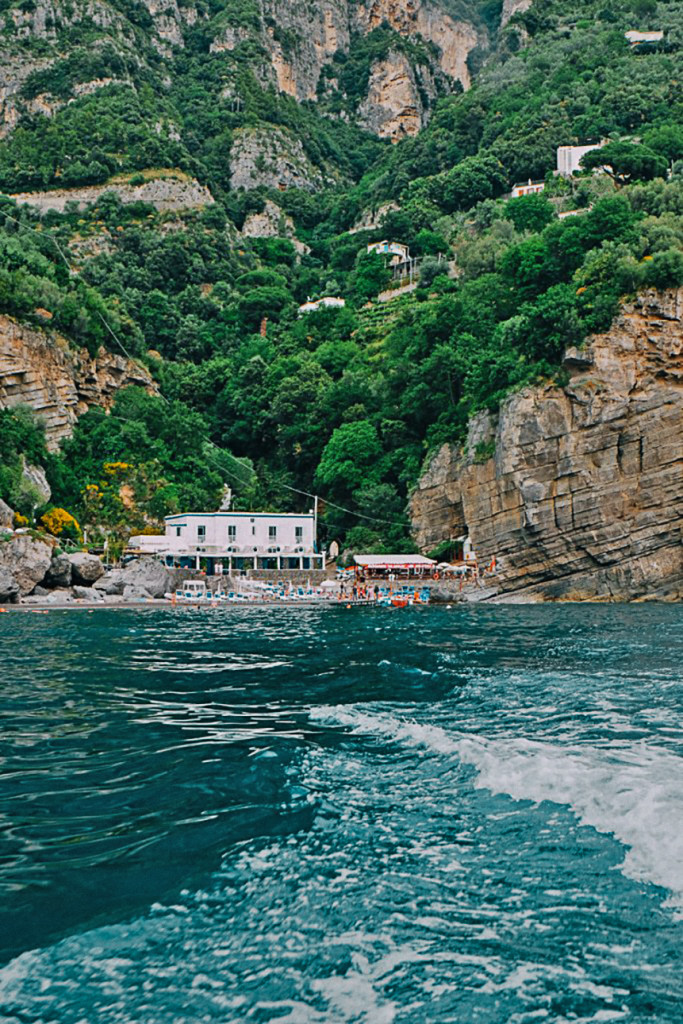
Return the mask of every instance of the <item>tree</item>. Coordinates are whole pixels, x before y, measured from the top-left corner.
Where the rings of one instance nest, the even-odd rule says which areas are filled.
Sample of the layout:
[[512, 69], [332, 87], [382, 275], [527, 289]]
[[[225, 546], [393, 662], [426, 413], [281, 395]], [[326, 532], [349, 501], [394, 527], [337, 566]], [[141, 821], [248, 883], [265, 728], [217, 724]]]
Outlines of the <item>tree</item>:
[[375, 252], [362, 252], [357, 256], [355, 269], [352, 277], [351, 286], [355, 300], [359, 305], [370, 300], [387, 287], [391, 279], [391, 273], [385, 263], [384, 258]]
[[555, 216], [554, 208], [545, 195], [541, 193], [513, 197], [505, 206], [505, 217], [512, 222], [517, 231], [540, 232]]
[[614, 141], [598, 149], [591, 150], [581, 158], [581, 165], [588, 170], [604, 167], [606, 171], [620, 187], [636, 180], [649, 180], [666, 175], [668, 166], [666, 158], [645, 145]]
[[376, 474], [376, 463], [381, 454], [381, 446], [376, 429], [369, 420], [361, 420], [356, 422], [346, 423], [336, 429], [332, 434], [323, 451], [315, 476], [316, 482], [320, 486], [330, 488], [334, 496], [346, 498], [365, 481]]

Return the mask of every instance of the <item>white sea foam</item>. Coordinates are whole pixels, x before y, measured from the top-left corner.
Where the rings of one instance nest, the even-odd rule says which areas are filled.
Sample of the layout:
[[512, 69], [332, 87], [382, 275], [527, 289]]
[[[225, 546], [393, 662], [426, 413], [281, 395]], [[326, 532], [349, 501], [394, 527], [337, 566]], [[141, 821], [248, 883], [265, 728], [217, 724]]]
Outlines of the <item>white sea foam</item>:
[[683, 917], [683, 759], [665, 750], [642, 742], [606, 746], [563, 745], [520, 738], [489, 739], [469, 734], [451, 733], [440, 727], [400, 718], [385, 712], [374, 713], [344, 706], [313, 709], [315, 720], [348, 727], [355, 734], [382, 736], [402, 745], [426, 749], [445, 756], [453, 756], [477, 769], [476, 785], [497, 794], [506, 794], [516, 800], [550, 801], [569, 806], [583, 824], [613, 836], [628, 848], [621, 869], [630, 878], [668, 888], [674, 896], [670, 902]]

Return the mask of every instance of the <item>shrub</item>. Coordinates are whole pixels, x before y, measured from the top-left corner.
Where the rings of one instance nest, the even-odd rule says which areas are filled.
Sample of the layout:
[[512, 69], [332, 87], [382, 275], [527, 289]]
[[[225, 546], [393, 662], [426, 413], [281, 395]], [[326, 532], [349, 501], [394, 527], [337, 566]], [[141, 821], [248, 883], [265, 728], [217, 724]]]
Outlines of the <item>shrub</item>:
[[50, 509], [41, 517], [40, 522], [47, 532], [56, 537], [63, 539], [70, 539], [76, 541], [81, 541], [82, 537], [81, 530], [78, 522], [69, 512], [62, 508], [54, 507]]

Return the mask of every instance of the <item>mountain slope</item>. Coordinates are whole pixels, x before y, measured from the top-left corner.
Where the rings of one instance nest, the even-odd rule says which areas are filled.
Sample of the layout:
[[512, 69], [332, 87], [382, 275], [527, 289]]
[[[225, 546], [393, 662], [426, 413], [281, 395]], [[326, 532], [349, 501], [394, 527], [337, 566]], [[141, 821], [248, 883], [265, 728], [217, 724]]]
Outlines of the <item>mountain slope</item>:
[[[145, 363], [176, 412], [202, 440], [193, 463], [209, 484], [195, 495], [203, 504], [219, 501], [221, 477], [235, 487], [238, 503], [287, 508], [298, 500], [291, 488], [317, 492], [353, 514], [329, 507], [322, 518], [327, 535], [365, 546], [411, 547], [405, 504], [425, 456], [443, 444], [462, 443], [470, 417], [527, 384], [550, 379], [563, 386], [562, 351], [609, 327], [625, 298], [644, 287], [665, 288], [683, 283], [683, 216], [680, 3], [604, 6], [585, 0], [569, 9], [553, 0], [528, 3], [299, 2], [281, 4], [41, 5], [3, 9], [5, 139], [0, 144], [0, 186], [23, 201], [0, 200], [0, 309], [38, 331], [55, 328], [75, 346], [126, 352]], [[55, 499], [102, 526], [83, 496], [107, 459], [137, 467], [138, 527], [189, 499], [187, 473], [180, 480], [156, 402], [141, 395], [120, 405], [132, 429], [110, 431], [98, 471], [97, 448], [105, 434], [97, 415], [88, 412], [53, 467]], [[556, 146], [612, 135], [610, 174], [553, 178]], [[386, 237], [403, 243], [421, 260], [410, 283], [366, 247]], [[514, 180], [546, 177], [545, 195], [506, 201]], [[654, 48], [632, 48], [623, 34], [635, 25], [665, 32]], [[298, 316], [301, 302], [325, 294], [343, 297], [346, 307]], [[393, 283], [419, 287], [386, 303], [376, 301]]]

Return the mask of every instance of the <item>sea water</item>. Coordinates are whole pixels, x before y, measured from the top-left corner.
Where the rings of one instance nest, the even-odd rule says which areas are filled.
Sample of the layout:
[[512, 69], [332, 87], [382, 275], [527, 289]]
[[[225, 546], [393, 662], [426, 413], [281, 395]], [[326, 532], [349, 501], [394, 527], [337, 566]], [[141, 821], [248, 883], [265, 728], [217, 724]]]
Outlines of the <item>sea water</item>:
[[191, 1024], [196, 1022], [536, 1024], [540, 1022], [682, 1022], [683, 1016], [683, 614], [679, 607], [650, 605], [392, 609], [335, 607], [61, 611], [0, 615], [0, 950], [0, 1023], [5, 1024]]

